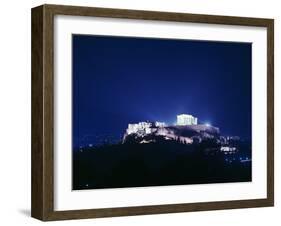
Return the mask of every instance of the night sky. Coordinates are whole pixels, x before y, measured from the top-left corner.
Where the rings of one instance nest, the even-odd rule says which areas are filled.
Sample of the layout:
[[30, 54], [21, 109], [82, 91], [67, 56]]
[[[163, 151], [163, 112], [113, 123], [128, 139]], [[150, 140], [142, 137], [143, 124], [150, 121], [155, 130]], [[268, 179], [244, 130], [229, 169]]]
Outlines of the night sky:
[[198, 117], [200, 123], [209, 123], [214, 126], [219, 127], [222, 135], [237, 135], [243, 138], [251, 138], [251, 43], [243, 43], [183, 40], [115, 37], [107, 36], [73, 35], [73, 143], [76, 148], [86, 137], [96, 134], [111, 134], [118, 136], [125, 133], [128, 123], [136, 123], [140, 121], [163, 121], [170, 124], [176, 123], [176, 115], [184, 113]]

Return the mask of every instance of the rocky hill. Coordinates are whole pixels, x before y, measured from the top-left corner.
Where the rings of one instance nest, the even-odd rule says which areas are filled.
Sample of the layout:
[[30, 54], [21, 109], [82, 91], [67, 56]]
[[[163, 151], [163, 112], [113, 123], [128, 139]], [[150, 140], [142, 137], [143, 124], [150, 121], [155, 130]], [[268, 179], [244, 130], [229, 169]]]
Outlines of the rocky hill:
[[205, 139], [218, 138], [220, 134], [219, 128], [200, 124], [199, 125], [177, 126], [155, 126], [155, 123], [147, 123], [140, 126], [133, 129], [135, 130], [130, 130], [130, 125], [124, 134], [123, 143], [135, 141], [137, 143], [151, 143], [156, 142], [160, 140], [172, 140], [177, 141], [184, 144], [191, 144], [194, 142], [200, 142]]

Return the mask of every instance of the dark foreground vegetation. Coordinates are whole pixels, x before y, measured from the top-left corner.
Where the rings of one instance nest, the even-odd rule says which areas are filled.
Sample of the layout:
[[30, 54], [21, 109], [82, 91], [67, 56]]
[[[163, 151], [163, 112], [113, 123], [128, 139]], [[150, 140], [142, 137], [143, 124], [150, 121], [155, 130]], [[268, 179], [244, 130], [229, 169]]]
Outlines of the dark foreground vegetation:
[[106, 145], [99, 147], [84, 148], [79, 150], [75, 150], [73, 154], [73, 190], [84, 189], [107, 188], [136, 187], [170, 185], [199, 184], [211, 183], [242, 182], [251, 181], [251, 161], [241, 161], [242, 158], [250, 159], [251, 155], [250, 146], [246, 144], [239, 144], [239, 152], [232, 154], [223, 154], [215, 144], [203, 142], [198, 144], [187, 145], [172, 141], [160, 141], [162, 142], [143, 144], [131, 143], [110, 145]]

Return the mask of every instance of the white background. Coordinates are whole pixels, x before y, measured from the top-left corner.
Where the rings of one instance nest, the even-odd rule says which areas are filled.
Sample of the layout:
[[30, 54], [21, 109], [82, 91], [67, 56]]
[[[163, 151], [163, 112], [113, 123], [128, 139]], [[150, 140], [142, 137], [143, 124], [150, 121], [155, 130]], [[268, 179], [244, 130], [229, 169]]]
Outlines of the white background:
[[[0, 116], [0, 139], [1, 143], [0, 172], [1, 181], [0, 186], [0, 225], [39, 225], [44, 223], [29, 217], [30, 213], [30, 131], [30, 29], [30, 8], [45, 3], [44, 1], [11, 1], [1, 2], [0, 15], [0, 26], [1, 30], [0, 41], [0, 101], [1, 105]], [[53, 225], [129, 225], [169, 225], [173, 224], [180, 225], [247, 225], [280, 225], [280, 220], [281, 182], [280, 178], [281, 164], [279, 151], [281, 144], [279, 139], [281, 124], [278, 116], [281, 112], [281, 103], [279, 99], [281, 91], [276, 89], [280, 83], [280, 45], [281, 36], [280, 32], [281, 24], [280, 4], [278, 0], [254, 1], [237, 0], [233, 1], [225, 0], [165, 0], [143, 0], [135, 1], [131, 0], [75, 1], [50, 0], [49, 3], [81, 5], [107, 7], [139, 9], [182, 12], [196, 13], [275, 18], [275, 111], [275, 138], [275, 159], [276, 199], [274, 208], [265, 208], [230, 210], [172, 214], [128, 217], [111, 218], [56, 222], [47, 223]]]

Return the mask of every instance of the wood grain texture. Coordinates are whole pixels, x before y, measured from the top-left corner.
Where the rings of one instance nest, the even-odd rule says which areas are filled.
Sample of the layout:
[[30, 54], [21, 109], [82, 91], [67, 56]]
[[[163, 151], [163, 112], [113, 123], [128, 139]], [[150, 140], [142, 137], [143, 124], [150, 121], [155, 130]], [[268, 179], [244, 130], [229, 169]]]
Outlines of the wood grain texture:
[[[53, 5], [43, 5], [32, 9], [32, 117], [32, 216], [42, 221], [105, 217], [167, 213], [210, 210], [242, 208], [274, 206], [274, 21], [270, 19], [204, 15], [131, 10], [98, 8], [69, 6]], [[152, 20], [163, 21], [188, 22], [232, 25], [267, 27], [267, 69], [267, 199], [261, 199], [230, 201], [197, 203], [187, 203], [164, 205], [112, 208], [63, 211], [54, 211], [54, 152], [53, 148], [54, 120], [53, 116], [54, 106], [54, 78], [53, 63], [54, 42], [53, 38], [54, 32], [54, 15], [65, 15], [88, 16], [118, 18]]]
[[270, 20], [267, 25], [267, 197], [273, 207], [274, 203], [274, 20]]
[[53, 87], [53, 15], [47, 12], [45, 6], [40, 6], [32, 9], [32, 188], [31, 215], [37, 219], [46, 220], [53, 210], [53, 196], [53, 128], [54, 123], [53, 118], [53, 98], [54, 92]]
[[32, 43], [31, 47], [32, 55], [32, 90], [31, 94], [32, 110], [31, 108], [32, 116], [31, 126], [32, 130], [32, 143], [31, 147], [32, 149], [31, 170], [32, 174], [31, 181], [31, 216], [43, 220], [44, 197], [43, 199], [43, 165], [44, 161], [43, 152], [43, 53], [43, 5], [32, 10]]

